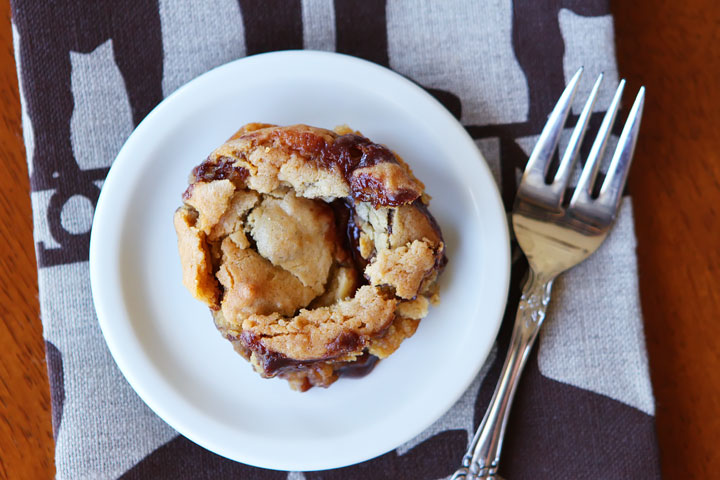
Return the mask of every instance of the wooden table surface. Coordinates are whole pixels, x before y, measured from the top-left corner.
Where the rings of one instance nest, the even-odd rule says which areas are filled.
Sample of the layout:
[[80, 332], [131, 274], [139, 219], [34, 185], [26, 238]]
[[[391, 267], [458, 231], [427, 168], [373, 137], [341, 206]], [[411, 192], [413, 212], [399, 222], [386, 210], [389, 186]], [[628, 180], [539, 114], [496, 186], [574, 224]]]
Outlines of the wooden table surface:
[[[613, 1], [619, 70], [628, 80], [631, 93], [644, 83], [648, 91], [643, 124], [630, 183], [637, 227], [640, 286], [652, 378], [657, 404], [657, 425], [664, 478], [703, 479], [718, 478], [720, 467], [720, 272], [720, 56], [720, 10], [717, 1], [637, 0], [631, 1]], [[20, 109], [8, 6], [4, 6], [0, 28], [0, 162], [0, 204], [3, 216], [0, 227], [0, 337], [0, 478], [41, 479], [54, 477], [53, 448], [48, 384], [39, 312], [29, 187], [20, 120]]]

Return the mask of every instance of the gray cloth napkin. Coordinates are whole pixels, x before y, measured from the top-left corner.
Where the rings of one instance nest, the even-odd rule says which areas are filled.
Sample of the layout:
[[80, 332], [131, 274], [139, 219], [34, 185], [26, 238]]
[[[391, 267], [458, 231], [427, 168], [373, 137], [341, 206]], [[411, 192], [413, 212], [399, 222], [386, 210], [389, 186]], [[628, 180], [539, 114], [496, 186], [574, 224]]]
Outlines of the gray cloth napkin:
[[[477, 1], [326, 0], [98, 1], [93, 2], [12, 0], [14, 40], [22, 100], [23, 125], [31, 180], [41, 308], [51, 388], [58, 479], [169, 478], [348, 479], [445, 479], [456, 467], [488, 404], [507, 346], [525, 263], [516, 246], [508, 311], [495, 348], [478, 378], [453, 408], [424, 433], [390, 453], [356, 466], [322, 472], [277, 472], [238, 464], [208, 452], [174, 432], [141, 401], [118, 371], [99, 330], [90, 290], [87, 255], [94, 205], [113, 159], [134, 127], [164, 97], [206, 70], [242, 56], [273, 50], [303, 48], [343, 52], [376, 62], [412, 79], [436, 96], [466, 127], [485, 156], [502, 191], [506, 208], [511, 207], [519, 176], [548, 114], [568, 79], [581, 64], [587, 69], [578, 97], [586, 96], [596, 75], [603, 70], [607, 76], [591, 123], [596, 128], [617, 82], [612, 20], [607, 0]], [[604, 478], [659, 478], [653, 404], [639, 303], [631, 201], [626, 197], [615, 229], [595, 256], [557, 280], [546, 325], [529, 361], [512, 413], [500, 474], [509, 479]]]

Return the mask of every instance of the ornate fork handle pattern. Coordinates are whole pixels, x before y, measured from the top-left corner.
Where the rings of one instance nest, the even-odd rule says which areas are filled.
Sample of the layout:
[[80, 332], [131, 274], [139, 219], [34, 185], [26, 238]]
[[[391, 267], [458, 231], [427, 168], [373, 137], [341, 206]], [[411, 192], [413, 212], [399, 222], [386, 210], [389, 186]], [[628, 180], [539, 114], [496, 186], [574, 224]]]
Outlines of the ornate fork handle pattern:
[[497, 472], [504, 434], [511, 406], [522, 371], [544, 319], [547, 306], [549, 302], [553, 279], [540, 277], [530, 269], [519, 304], [508, 352], [496, 388], [485, 415], [462, 461], [462, 466], [452, 475], [452, 480], [493, 480]]

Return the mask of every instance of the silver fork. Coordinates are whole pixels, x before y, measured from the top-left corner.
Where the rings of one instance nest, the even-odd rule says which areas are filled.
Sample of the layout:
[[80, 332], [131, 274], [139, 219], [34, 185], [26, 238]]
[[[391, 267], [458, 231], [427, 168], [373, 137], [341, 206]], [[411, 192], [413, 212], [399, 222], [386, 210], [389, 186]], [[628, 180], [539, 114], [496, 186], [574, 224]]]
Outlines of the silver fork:
[[554, 108], [527, 163], [515, 200], [512, 217], [515, 236], [530, 265], [528, 276], [524, 284], [508, 352], [494, 393], [487, 411], [462, 461], [462, 465], [451, 478], [455, 480], [494, 479], [498, 469], [503, 439], [512, 402], [521, 373], [545, 317], [553, 281], [558, 275], [581, 262], [598, 249], [607, 236], [617, 215], [638, 135], [644, 100], [644, 86], [640, 89], [625, 124], [598, 197], [594, 198], [592, 194], [598, 171], [619, 106], [625, 82], [621, 81], [602, 122], [568, 206], [563, 206], [563, 199], [588, 123], [602, 79], [602, 74], [598, 77], [583, 108], [554, 178], [549, 184], [544, 180], [570, 110], [582, 73], [582, 67], [572, 78]]

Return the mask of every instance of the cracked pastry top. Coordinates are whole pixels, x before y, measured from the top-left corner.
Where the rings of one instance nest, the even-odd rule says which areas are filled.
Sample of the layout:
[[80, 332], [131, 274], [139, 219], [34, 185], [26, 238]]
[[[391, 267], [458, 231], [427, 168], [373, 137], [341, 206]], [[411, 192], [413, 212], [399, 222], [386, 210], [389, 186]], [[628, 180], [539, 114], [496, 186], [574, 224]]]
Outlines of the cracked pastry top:
[[399, 156], [344, 126], [333, 131], [302, 125], [283, 127], [265, 124], [247, 124], [192, 171], [182, 205], [174, 214], [184, 285], [198, 299], [209, 305], [217, 328], [263, 377], [279, 376], [288, 380], [293, 388], [300, 390], [332, 384], [340, 375], [366, 374], [378, 360], [393, 353], [404, 339], [413, 335], [421, 319], [427, 315], [429, 303], [437, 301], [437, 279], [446, 262], [445, 248], [439, 227], [427, 209], [429, 200], [421, 183]]

